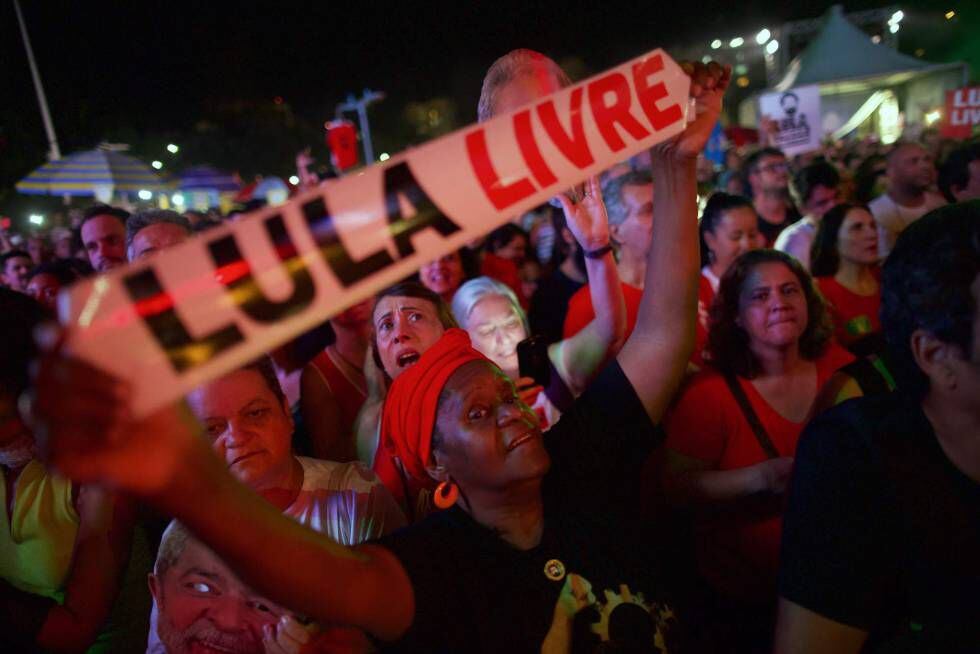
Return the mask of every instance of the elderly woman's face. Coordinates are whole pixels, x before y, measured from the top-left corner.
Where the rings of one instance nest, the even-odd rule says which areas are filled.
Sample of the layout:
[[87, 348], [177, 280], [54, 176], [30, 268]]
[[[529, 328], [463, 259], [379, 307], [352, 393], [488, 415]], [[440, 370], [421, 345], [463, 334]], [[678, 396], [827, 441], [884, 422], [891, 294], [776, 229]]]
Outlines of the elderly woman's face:
[[542, 477], [548, 470], [550, 462], [534, 412], [518, 399], [513, 382], [496, 367], [486, 362], [476, 361], [462, 366], [451, 376], [443, 390], [438, 409], [436, 427], [441, 439], [433, 454], [436, 464], [442, 466], [466, 493], [469, 489], [503, 489], [514, 484]]
[[291, 442], [293, 423], [285, 400], [280, 400], [257, 371], [246, 369], [233, 372], [192, 391], [188, 397], [189, 406], [202, 423], [215, 452], [224, 459], [232, 473], [242, 482], [257, 490], [273, 487], [288, 476], [292, 463]]
[[783, 348], [796, 344], [808, 325], [808, 310], [805, 294], [798, 278], [786, 265], [776, 262], [758, 264], [748, 276], [742, 286], [739, 302], [738, 324], [747, 332], [753, 350], [760, 347]]
[[474, 347], [500, 367], [509, 377], [516, 378], [519, 369], [516, 345], [527, 337], [522, 321], [509, 300], [502, 295], [487, 295], [474, 305], [467, 320], [466, 328]]

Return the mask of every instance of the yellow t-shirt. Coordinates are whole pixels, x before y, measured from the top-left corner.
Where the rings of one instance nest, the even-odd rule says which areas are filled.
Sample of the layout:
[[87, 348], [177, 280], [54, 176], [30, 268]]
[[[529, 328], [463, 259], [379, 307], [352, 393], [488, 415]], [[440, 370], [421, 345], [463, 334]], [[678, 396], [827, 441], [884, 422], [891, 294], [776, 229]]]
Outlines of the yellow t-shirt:
[[16, 481], [14, 507], [8, 518], [8, 502], [4, 470], [0, 466], [0, 496], [4, 509], [0, 518], [0, 577], [23, 591], [52, 598], [61, 603], [63, 599], [63, 587], [69, 573], [79, 524], [79, 518], [72, 501], [72, 482], [49, 472], [38, 460], [32, 460], [23, 470]]

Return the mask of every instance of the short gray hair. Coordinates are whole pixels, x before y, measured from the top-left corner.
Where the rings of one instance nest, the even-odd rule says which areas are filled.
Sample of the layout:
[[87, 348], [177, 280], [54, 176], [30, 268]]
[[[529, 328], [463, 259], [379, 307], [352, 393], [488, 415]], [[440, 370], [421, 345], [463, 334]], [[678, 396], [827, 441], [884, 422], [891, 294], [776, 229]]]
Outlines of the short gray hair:
[[172, 520], [163, 533], [154, 566], [154, 573], [158, 578], [165, 574], [181, 557], [192, 537], [186, 527], [176, 520]]
[[652, 177], [649, 173], [642, 171], [631, 171], [606, 180], [602, 185], [602, 195], [607, 211], [608, 220], [610, 225], [619, 225], [625, 221], [628, 216], [628, 210], [623, 202], [622, 191], [625, 186], [649, 185], [653, 183]]
[[525, 75], [532, 75], [540, 71], [542, 67], [553, 75], [562, 89], [572, 84], [571, 80], [558, 64], [544, 54], [528, 49], [515, 49], [499, 58], [491, 65], [484, 78], [478, 106], [478, 121], [483, 122], [493, 117], [495, 113], [494, 109], [498, 92], [501, 87], [515, 79]]
[[468, 281], [459, 287], [452, 300], [451, 308], [457, 323], [465, 329], [471, 312], [478, 302], [488, 296], [496, 295], [504, 297], [510, 304], [521, 321], [526, 333], [530, 334], [527, 316], [520, 304], [513, 290], [506, 285], [492, 278], [485, 276], [481, 276]]
[[161, 223], [169, 223], [174, 224], [184, 229], [188, 235], [192, 235], [192, 226], [185, 216], [170, 210], [152, 209], [133, 213], [126, 221], [126, 243], [128, 255], [133, 240], [137, 233], [148, 226]]

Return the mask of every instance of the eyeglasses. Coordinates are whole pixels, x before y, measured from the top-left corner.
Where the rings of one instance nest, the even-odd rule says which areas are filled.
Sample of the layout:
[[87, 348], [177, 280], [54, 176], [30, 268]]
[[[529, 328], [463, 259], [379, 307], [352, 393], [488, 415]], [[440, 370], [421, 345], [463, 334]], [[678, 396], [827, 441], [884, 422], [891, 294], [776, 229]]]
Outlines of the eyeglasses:
[[776, 172], [784, 172], [788, 171], [788, 164], [785, 162], [774, 162], [757, 168], [758, 171], [769, 172], [773, 173]]

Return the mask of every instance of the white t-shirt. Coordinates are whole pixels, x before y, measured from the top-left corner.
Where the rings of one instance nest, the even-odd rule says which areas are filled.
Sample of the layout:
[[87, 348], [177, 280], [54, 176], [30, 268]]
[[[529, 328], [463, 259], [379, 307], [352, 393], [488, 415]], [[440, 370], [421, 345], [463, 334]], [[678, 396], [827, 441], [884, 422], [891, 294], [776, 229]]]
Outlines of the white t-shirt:
[[292, 504], [284, 510], [284, 514], [344, 545], [351, 546], [381, 536], [405, 525], [405, 519], [396, 502], [374, 473], [360, 462], [340, 463], [296, 456], [303, 468], [304, 476], [301, 490]]
[[806, 270], [810, 270], [810, 258], [811, 248], [814, 241], [818, 227], [817, 223], [811, 216], [807, 216], [781, 231], [775, 242], [774, 249], [787, 253], [796, 258]]
[[899, 234], [914, 221], [931, 211], [946, 204], [945, 198], [937, 194], [926, 191], [924, 204], [916, 207], [908, 207], [897, 203], [886, 193], [869, 203], [869, 207], [878, 227], [878, 237], [879, 255], [883, 259], [890, 253]]

